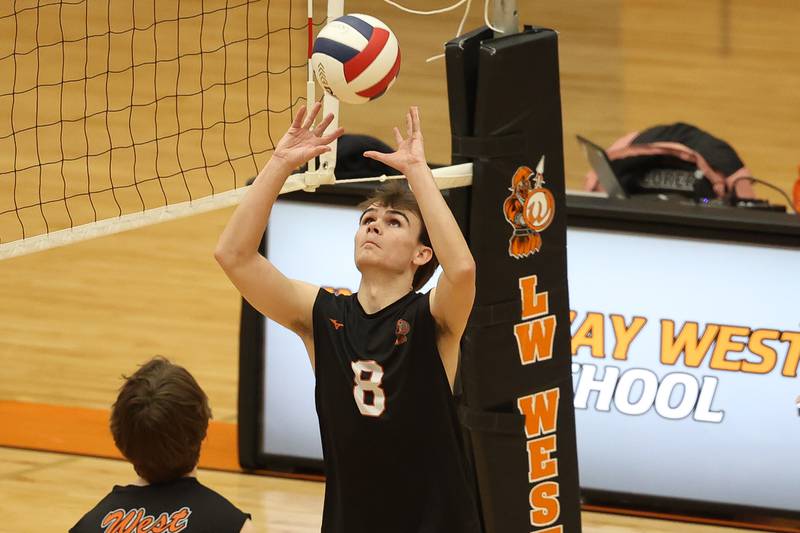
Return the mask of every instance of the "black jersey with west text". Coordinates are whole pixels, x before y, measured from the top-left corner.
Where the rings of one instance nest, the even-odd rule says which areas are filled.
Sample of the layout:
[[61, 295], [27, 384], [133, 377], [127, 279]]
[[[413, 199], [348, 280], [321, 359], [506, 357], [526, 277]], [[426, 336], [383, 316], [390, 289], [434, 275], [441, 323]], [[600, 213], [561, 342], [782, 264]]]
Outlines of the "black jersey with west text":
[[156, 533], [176, 532], [195, 533], [239, 533], [249, 515], [242, 512], [222, 496], [198, 482], [195, 477], [183, 477], [171, 482], [144, 486], [130, 485], [113, 487], [112, 491], [70, 529], [70, 533], [109, 533], [146, 531]]
[[436, 343], [435, 322], [430, 312], [429, 295], [412, 292], [374, 314], [367, 314], [357, 300], [357, 295], [338, 296], [321, 289], [314, 304], [313, 317], [316, 384], [315, 394], [325, 463], [326, 485], [322, 533], [480, 533], [477, 507], [468, 481], [463, 447], [453, 399]]

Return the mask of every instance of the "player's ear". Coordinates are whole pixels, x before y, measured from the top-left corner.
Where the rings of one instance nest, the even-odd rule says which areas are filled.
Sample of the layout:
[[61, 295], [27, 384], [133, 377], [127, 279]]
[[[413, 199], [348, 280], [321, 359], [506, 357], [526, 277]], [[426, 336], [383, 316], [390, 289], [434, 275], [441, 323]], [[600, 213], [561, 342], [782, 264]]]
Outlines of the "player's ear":
[[433, 255], [433, 251], [431, 247], [419, 244], [413, 258], [413, 263], [419, 267], [427, 263], [432, 259]]

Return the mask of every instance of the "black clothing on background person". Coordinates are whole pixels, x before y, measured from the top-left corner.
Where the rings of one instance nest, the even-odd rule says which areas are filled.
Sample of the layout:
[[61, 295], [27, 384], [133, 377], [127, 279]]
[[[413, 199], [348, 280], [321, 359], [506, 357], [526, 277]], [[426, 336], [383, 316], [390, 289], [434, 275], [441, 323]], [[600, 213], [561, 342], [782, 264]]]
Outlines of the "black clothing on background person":
[[139, 527], [150, 528], [146, 531], [200, 533], [239, 533], [250, 515], [242, 512], [221, 495], [203, 485], [195, 477], [183, 477], [167, 483], [141, 486], [137, 485], [114, 486], [112, 491], [70, 529], [69, 533], [94, 533], [112, 531], [137, 531]]

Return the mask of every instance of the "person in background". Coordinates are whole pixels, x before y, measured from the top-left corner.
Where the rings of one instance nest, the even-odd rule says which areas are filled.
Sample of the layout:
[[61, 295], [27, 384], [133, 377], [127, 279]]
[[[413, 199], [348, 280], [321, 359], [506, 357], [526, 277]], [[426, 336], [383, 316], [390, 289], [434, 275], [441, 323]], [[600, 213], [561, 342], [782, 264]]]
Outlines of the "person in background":
[[249, 514], [244, 513], [222, 496], [200, 483], [197, 478], [197, 467], [202, 442], [205, 438], [211, 413], [206, 395], [189, 372], [162, 357], [155, 357], [147, 362], [125, 381], [112, 408], [110, 424], [115, 444], [127, 460], [131, 462], [138, 477], [132, 484], [117, 485], [71, 529], [69, 533], [84, 533], [134, 531], [166, 532], [251, 533], [254, 529]]

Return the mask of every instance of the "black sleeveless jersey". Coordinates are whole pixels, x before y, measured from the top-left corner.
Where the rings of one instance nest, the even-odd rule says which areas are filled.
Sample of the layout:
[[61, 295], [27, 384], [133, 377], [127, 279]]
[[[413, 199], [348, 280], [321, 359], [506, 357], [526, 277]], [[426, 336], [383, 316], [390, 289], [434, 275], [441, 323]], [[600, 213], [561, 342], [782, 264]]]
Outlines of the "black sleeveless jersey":
[[168, 483], [140, 486], [135, 485], [117, 486], [91, 510], [71, 529], [69, 533], [100, 533], [136, 531], [201, 533], [239, 533], [249, 515], [244, 513], [219, 494], [203, 485], [195, 477], [184, 477]]
[[476, 502], [468, 481], [464, 450], [452, 395], [436, 344], [435, 323], [430, 311], [429, 296], [412, 292], [374, 314], [366, 314], [355, 295], [337, 296], [320, 289], [313, 310], [316, 387], [315, 396], [321, 434], [326, 476], [326, 485], [322, 533], [480, 533], [480, 527]]

